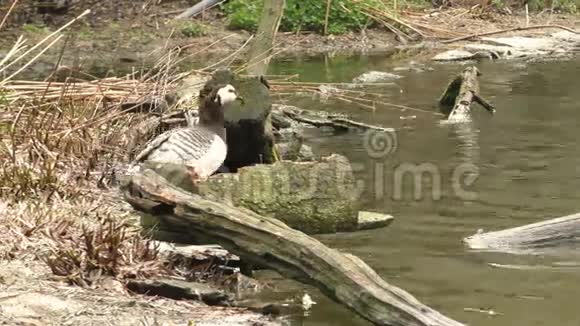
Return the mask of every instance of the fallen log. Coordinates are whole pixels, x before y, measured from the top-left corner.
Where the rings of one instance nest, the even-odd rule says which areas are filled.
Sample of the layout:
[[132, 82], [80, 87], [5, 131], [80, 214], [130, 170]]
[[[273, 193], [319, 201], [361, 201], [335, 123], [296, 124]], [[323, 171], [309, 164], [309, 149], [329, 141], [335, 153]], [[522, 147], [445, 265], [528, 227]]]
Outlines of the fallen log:
[[457, 76], [452, 80], [440, 98], [439, 103], [442, 113], [447, 116], [447, 120], [456, 121], [470, 120], [471, 103], [475, 102], [479, 104], [491, 113], [495, 113], [495, 108], [488, 102], [481, 98], [479, 94], [479, 85], [478, 78], [481, 74], [479, 70], [475, 67], [467, 67]]
[[161, 279], [157, 280], [128, 280], [126, 283], [127, 288], [132, 292], [145, 295], [163, 297], [175, 300], [188, 300], [201, 301], [210, 306], [231, 306], [233, 302], [232, 296], [208, 284], [170, 279]]
[[283, 161], [268, 165], [258, 165], [239, 169], [237, 174], [226, 173], [218, 174], [198, 185], [198, 193], [208, 199], [248, 208], [261, 215], [276, 218], [307, 234], [332, 233], [339, 231], [354, 231], [358, 229], [357, 213], [359, 208], [358, 191], [349, 161], [344, 157], [337, 155], [332, 155], [319, 162], [311, 162], [297, 163], [289, 161]]
[[298, 108], [293, 106], [285, 105], [275, 105], [272, 109], [272, 116], [274, 128], [286, 128], [291, 127], [293, 122], [310, 125], [317, 127], [329, 127], [335, 129], [336, 132], [355, 130], [362, 130], [393, 131], [393, 129], [372, 125], [349, 119], [346, 115], [326, 112], [324, 111], [312, 111]]
[[[250, 209], [258, 214], [279, 219], [293, 228], [309, 234], [346, 232], [387, 226], [393, 220], [392, 216], [377, 213], [359, 212], [361, 190], [353, 173], [349, 160], [344, 156], [333, 154], [318, 161], [304, 162], [280, 161], [274, 164], [261, 164], [240, 168], [237, 173], [222, 173], [211, 176], [208, 180], [192, 185], [186, 171], [182, 165], [164, 164], [145, 164], [167, 180], [185, 190], [200, 195], [204, 198]], [[157, 230], [181, 233], [181, 229], [166, 225], [154, 216], [143, 216], [142, 226], [153, 227]], [[175, 239], [183, 239], [178, 234]]]
[[251, 211], [208, 200], [176, 188], [163, 178], [151, 170], [145, 169], [143, 173], [130, 176], [124, 182], [122, 186], [126, 199], [135, 209], [156, 215], [174, 225], [179, 225], [193, 235], [200, 234], [249, 262], [270, 268], [287, 277], [315, 286], [331, 298], [345, 305], [366, 319], [378, 325], [411, 326], [458, 326], [462, 324], [447, 317], [420, 302], [410, 294], [384, 281], [367, 265], [357, 257], [337, 251], [275, 219], [259, 215]]
[[152, 244], [167, 261], [166, 267], [172, 270], [178, 269], [184, 271], [191, 271], [200, 266], [210, 266], [214, 267], [224, 274], [232, 274], [236, 269], [241, 267], [240, 259], [226, 250], [216, 245], [191, 245], [167, 242], [165, 241], [153, 241]]
[[577, 245], [580, 238], [580, 213], [570, 215], [531, 224], [503, 230], [485, 233], [479, 233], [471, 236], [464, 239], [464, 243], [472, 249], [479, 250], [505, 252], [514, 253], [537, 252], [543, 249], [574, 245]]

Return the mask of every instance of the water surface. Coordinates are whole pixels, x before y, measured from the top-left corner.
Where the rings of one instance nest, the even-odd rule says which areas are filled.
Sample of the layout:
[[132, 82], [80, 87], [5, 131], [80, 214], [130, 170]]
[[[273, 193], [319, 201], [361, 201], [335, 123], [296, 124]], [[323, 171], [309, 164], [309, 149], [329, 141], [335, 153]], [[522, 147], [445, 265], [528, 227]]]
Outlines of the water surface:
[[[370, 185], [374, 185], [373, 171], [378, 167], [384, 171], [384, 196], [377, 196], [372, 186], [363, 196], [365, 208], [394, 215], [397, 221], [385, 229], [319, 237], [327, 244], [359, 256], [389, 282], [408, 291], [425, 303], [451, 317], [470, 325], [521, 326], [543, 325], [580, 326], [577, 300], [580, 296], [580, 271], [576, 268], [521, 270], [492, 268], [488, 263], [517, 264], [545, 264], [573, 259], [573, 257], [531, 257], [469, 252], [460, 241], [480, 229], [493, 230], [516, 226], [580, 211], [580, 180], [577, 167], [580, 162], [580, 151], [576, 143], [580, 122], [580, 59], [568, 61], [536, 63], [511, 62], [476, 63], [481, 72], [481, 93], [498, 107], [495, 117], [477, 106], [473, 123], [458, 125], [440, 125], [438, 116], [428, 113], [395, 110], [378, 106], [375, 112], [337, 101], [322, 102], [308, 97], [294, 99], [302, 108], [346, 112], [363, 121], [396, 128], [398, 145], [397, 150], [378, 161], [368, 156], [360, 134], [334, 135], [316, 130], [308, 131], [309, 141], [319, 153], [337, 152], [345, 155], [359, 167], [364, 167], [356, 176]], [[274, 75], [299, 73], [303, 81], [332, 82], [347, 82], [367, 70], [390, 71], [401, 64], [379, 57], [336, 57], [276, 61], [270, 71]], [[389, 96], [386, 101], [436, 112], [435, 102], [452, 76], [463, 68], [460, 64], [430, 64], [432, 71], [401, 71], [402, 78], [378, 90]], [[296, 317], [295, 325], [364, 325], [368, 324], [336, 303], [330, 301], [315, 290], [292, 282], [283, 282], [276, 285], [280, 295], [290, 296], [307, 290], [318, 303], [307, 317]], [[394, 170], [403, 163], [429, 164], [441, 174], [441, 199], [432, 199], [429, 180], [425, 179], [422, 200], [413, 200], [414, 185], [410, 179], [401, 186], [403, 199], [394, 200]], [[468, 201], [458, 198], [451, 185], [451, 174], [461, 163], [478, 167], [479, 179], [467, 190], [476, 192], [477, 198]], [[501, 315], [489, 316], [465, 308], [491, 309]]]

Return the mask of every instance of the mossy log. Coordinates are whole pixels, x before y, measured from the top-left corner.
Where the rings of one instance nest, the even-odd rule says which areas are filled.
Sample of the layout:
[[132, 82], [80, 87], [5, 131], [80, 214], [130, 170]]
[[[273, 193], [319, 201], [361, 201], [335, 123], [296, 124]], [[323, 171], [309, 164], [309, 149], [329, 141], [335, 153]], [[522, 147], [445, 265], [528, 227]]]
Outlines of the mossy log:
[[471, 249], [513, 253], [536, 252], [549, 248], [566, 247], [577, 243], [580, 238], [580, 213], [570, 215], [549, 220], [513, 228], [497, 231], [485, 233], [479, 233], [464, 239], [464, 241]]
[[295, 228], [307, 233], [329, 233], [339, 231], [352, 231], [357, 229], [357, 214], [358, 210], [356, 186], [350, 165], [347, 159], [336, 155], [330, 157], [322, 162], [314, 162], [296, 163], [289, 161], [285, 161], [270, 165], [262, 165], [242, 168], [235, 174], [228, 173], [215, 175], [206, 181], [198, 185], [199, 194], [211, 200], [224, 201], [234, 206], [246, 207], [257, 213], [279, 219]]
[[[315, 162], [300, 162], [282, 161], [268, 165], [263, 164], [241, 168], [235, 173], [221, 173], [212, 176], [206, 181], [193, 185], [190, 181], [183, 166], [166, 164], [145, 164], [173, 184], [187, 191], [198, 194], [207, 199], [220, 201], [235, 206], [244, 207], [263, 215], [279, 219], [294, 228], [309, 234], [326, 233], [383, 227], [392, 222], [392, 217], [382, 214], [382, 219], [363, 212], [359, 212], [359, 197], [360, 193], [349, 162], [346, 157], [335, 154]], [[179, 233], [180, 229], [170, 225], [165, 225], [153, 216], [145, 216], [141, 223], [147, 227], [155, 226], [163, 231]]]
[[227, 70], [218, 70], [205, 85], [232, 84], [243, 98], [245, 103], [232, 103], [230, 108], [225, 111], [225, 124], [227, 136], [228, 153], [224, 165], [232, 172], [236, 172], [238, 168], [261, 163], [269, 164], [275, 162], [274, 145], [270, 115], [272, 103], [267, 82], [261, 77], [240, 77]]
[[458, 326], [462, 324], [447, 317], [420, 302], [410, 294], [384, 281], [367, 265], [357, 257], [329, 248], [317, 240], [289, 227], [278, 220], [260, 215], [248, 210], [205, 199], [201, 196], [189, 193], [177, 188], [151, 170], [146, 169], [143, 173], [131, 176], [123, 186], [126, 199], [135, 209], [156, 215], [174, 225], [179, 225], [193, 235], [202, 234], [213, 242], [219, 244], [245, 261], [270, 268], [287, 277], [315, 286], [331, 298], [345, 305], [366, 319], [378, 325], [415, 326]]
[[452, 80], [440, 98], [439, 103], [442, 113], [447, 116], [447, 120], [469, 120], [471, 107], [471, 103], [475, 101], [491, 113], [495, 113], [495, 109], [491, 104], [480, 97], [479, 92], [480, 91], [478, 78], [481, 74], [479, 70], [475, 67], [467, 67], [457, 76]]

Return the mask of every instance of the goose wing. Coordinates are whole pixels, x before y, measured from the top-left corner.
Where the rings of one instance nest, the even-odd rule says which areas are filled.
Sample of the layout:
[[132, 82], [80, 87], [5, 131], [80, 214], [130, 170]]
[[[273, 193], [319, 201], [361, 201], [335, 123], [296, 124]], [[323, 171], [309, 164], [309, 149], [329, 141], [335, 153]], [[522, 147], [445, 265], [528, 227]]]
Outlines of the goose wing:
[[175, 132], [175, 130], [171, 130], [166, 132], [159, 135], [149, 142], [143, 150], [135, 157], [134, 162], [135, 163], [141, 162], [145, 161], [150, 154], [157, 149], [164, 143], [169, 140], [170, 136]]
[[205, 178], [216, 172], [224, 162], [227, 154], [227, 146], [222, 138], [214, 132], [199, 126], [196, 128], [184, 128], [159, 136], [151, 142], [138, 158], [142, 161], [164, 162], [169, 163], [182, 164], [191, 169], [195, 174], [201, 178]]

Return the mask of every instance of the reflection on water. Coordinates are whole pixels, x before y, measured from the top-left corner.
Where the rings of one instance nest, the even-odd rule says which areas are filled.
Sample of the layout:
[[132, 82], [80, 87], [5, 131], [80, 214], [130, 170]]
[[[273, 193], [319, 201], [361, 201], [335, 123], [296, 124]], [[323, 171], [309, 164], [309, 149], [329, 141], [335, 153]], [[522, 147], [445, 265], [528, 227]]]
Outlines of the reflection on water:
[[475, 165], [479, 163], [479, 149], [478, 136], [479, 130], [474, 125], [472, 121], [466, 121], [468, 122], [452, 123], [441, 123], [441, 126], [449, 129], [449, 133], [450, 139], [455, 139], [457, 142], [458, 158], [466, 163]]
[[[577, 299], [580, 295], [580, 275], [576, 268], [498, 268], [502, 265], [541, 266], [566, 265], [579, 260], [569, 252], [546, 256], [522, 256], [469, 252], [461, 243], [462, 238], [477, 231], [502, 229], [580, 211], [579, 199], [580, 179], [577, 172], [580, 155], [577, 132], [580, 123], [579, 90], [580, 59], [566, 62], [533, 63], [480, 63], [482, 94], [499, 109], [494, 116], [475, 105], [473, 122], [465, 124], [440, 124], [438, 116], [417, 112], [405, 112], [379, 107], [373, 112], [331, 100], [323, 104], [311, 98], [295, 98], [291, 103], [309, 109], [320, 109], [347, 112], [357, 119], [397, 129], [398, 149], [381, 160], [370, 157], [363, 146], [362, 136], [358, 134], [334, 135], [314, 129], [307, 131], [307, 139], [319, 153], [339, 152], [364, 168], [356, 174], [368, 185], [363, 200], [367, 209], [393, 214], [397, 220], [386, 229], [320, 237], [325, 243], [357, 255], [371, 265], [386, 280], [407, 290], [427, 304], [454, 318], [471, 325], [511, 326], [516, 325], [580, 325], [580, 316], [577, 311]], [[392, 72], [396, 64], [379, 57], [286, 60], [274, 63], [270, 74], [287, 74], [300, 73], [303, 80], [337, 82], [345, 82], [369, 70]], [[436, 112], [436, 101], [451, 77], [462, 69], [462, 65], [432, 65], [434, 71], [399, 70], [404, 77], [395, 81], [396, 85], [374, 90], [388, 95], [387, 101]], [[316, 291], [293, 282], [276, 280], [276, 296], [282, 298], [298, 296], [306, 289], [317, 303], [309, 316], [296, 318], [295, 325], [363, 325], [367, 324], [344, 308], [330, 301]], [[436, 167], [441, 177], [441, 198], [432, 199], [432, 183], [427, 179], [421, 184], [423, 196], [418, 200], [413, 200], [414, 180], [403, 182], [403, 198], [393, 198], [394, 172], [403, 164], [424, 164]], [[478, 195], [471, 200], [462, 200], [453, 189], [450, 177], [458, 166], [465, 163], [477, 166], [479, 176], [470, 189]], [[376, 196], [376, 166], [383, 168], [384, 195]], [[494, 317], [473, 311], [473, 309], [491, 309], [501, 314]], [[415, 114], [416, 119], [400, 119]]]

